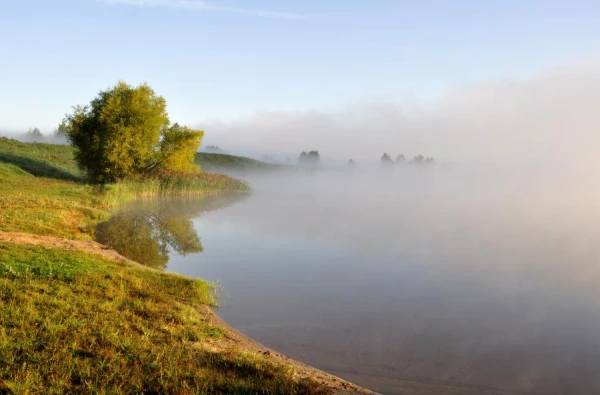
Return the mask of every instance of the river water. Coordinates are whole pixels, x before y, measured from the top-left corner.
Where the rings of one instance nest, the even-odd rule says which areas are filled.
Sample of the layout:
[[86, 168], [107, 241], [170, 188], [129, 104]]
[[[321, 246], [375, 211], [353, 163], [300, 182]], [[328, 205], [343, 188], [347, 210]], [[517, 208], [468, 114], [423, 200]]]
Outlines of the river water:
[[98, 240], [143, 263], [165, 270], [219, 282], [222, 295], [218, 314], [233, 327], [261, 343], [284, 354], [385, 394], [600, 394], [600, 194], [586, 183], [573, 183], [571, 176], [545, 175], [429, 168], [425, 169], [292, 172], [242, 176], [253, 186], [253, 195], [135, 202], [98, 228]]

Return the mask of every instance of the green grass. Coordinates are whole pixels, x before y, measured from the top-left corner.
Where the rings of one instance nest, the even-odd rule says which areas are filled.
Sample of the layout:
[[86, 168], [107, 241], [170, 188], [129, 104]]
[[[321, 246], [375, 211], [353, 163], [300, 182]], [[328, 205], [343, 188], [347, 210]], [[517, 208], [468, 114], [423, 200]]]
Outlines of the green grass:
[[246, 183], [223, 174], [207, 173], [190, 174], [165, 172], [163, 173], [137, 176], [128, 178], [107, 187], [111, 194], [124, 197], [131, 196], [141, 197], [154, 196], [180, 196], [211, 195], [220, 194], [225, 191], [232, 192], [249, 192], [250, 188]]
[[[208, 351], [202, 344], [220, 339], [228, 329], [212, 325], [205, 315], [205, 306], [217, 304], [212, 285], [203, 281], [110, 261], [85, 253], [0, 242], [0, 394], [38, 394], [87, 393], [110, 394], [213, 394], [300, 394], [327, 393], [316, 383], [295, 380], [290, 366], [276, 364], [257, 354], [249, 354], [233, 348], [224, 352]], [[110, 210], [119, 199], [135, 196], [175, 194], [194, 194], [198, 189], [210, 194], [225, 190], [247, 191], [247, 184], [222, 175], [176, 176], [169, 174], [131, 180], [102, 188], [85, 183], [73, 160], [71, 147], [46, 144], [27, 144], [0, 137], [0, 230], [55, 236], [72, 239], [91, 239], [96, 223], [110, 218]]]
[[230, 155], [226, 154], [210, 153], [197, 153], [195, 159], [196, 164], [200, 165], [202, 169], [212, 171], [229, 170], [252, 171], [262, 171], [278, 169], [281, 166], [270, 164], [249, 158]]
[[77, 182], [34, 176], [16, 165], [0, 162], [0, 230], [54, 236], [73, 239], [89, 239], [95, 223], [109, 218], [111, 205], [108, 201], [106, 195], [98, 192], [94, 187]]
[[23, 143], [15, 140], [0, 137], [0, 230], [22, 232], [76, 239], [90, 239], [95, 223], [108, 219], [110, 215], [110, 209], [120, 200], [143, 196], [155, 196], [174, 195], [187, 196], [214, 195], [226, 192], [236, 191], [247, 192], [250, 188], [243, 182], [222, 174], [201, 173], [197, 175], [166, 173], [150, 176], [140, 176], [102, 187], [86, 184], [73, 159], [73, 150], [70, 146], [35, 143]]
[[0, 162], [11, 163], [31, 174], [37, 176], [59, 179], [70, 180], [81, 180], [83, 175], [78, 168], [73, 158], [74, 151], [72, 147], [65, 145], [60, 145], [41, 143], [25, 143], [12, 139], [0, 137]]
[[205, 341], [222, 337], [225, 330], [212, 325], [206, 318], [203, 305], [216, 304], [211, 287], [207, 282], [111, 262], [90, 255], [32, 246], [27, 247], [0, 243], [0, 392], [17, 394], [36, 393], [175, 393], [180, 394], [213, 393], [268, 394], [317, 393], [321, 391], [316, 384], [295, 382], [290, 369], [283, 365], [273, 364], [262, 357], [233, 350], [226, 352], [210, 352], [198, 346]]

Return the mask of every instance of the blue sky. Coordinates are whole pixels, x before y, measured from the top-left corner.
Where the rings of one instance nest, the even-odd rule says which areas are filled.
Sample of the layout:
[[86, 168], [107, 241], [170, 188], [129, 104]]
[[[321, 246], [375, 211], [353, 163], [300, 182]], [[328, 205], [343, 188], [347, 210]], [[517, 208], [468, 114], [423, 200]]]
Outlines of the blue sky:
[[0, 129], [15, 131], [38, 125], [43, 131], [53, 128], [73, 105], [87, 103], [99, 91], [123, 79], [132, 84], [146, 81], [167, 100], [172, 120], [187, 124], [196, 124], [206, 119], [230, 120], [259, 111], [304, 111], [312, 109], [337, 108], [353, 103], [372, 100], [405, 100], [424, 101], [441, 96], [448, 90], [485, 80], [527, 78], [552, 65], [597, 53], [600, 48], [600, 1], [508, 0], [489, 1], [315, 0], [209, 0], [205, 1], [149, 0], [0, 0], [0, 87]]

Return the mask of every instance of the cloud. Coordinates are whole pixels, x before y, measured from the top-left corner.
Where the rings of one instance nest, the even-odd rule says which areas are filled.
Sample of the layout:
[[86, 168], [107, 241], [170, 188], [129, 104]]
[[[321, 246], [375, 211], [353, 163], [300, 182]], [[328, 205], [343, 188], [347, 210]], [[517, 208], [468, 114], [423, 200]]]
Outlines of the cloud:
[[110, 4], [119, 4], [154, 7], [164, 7], [179, 8], [198, 11], [208, 11], [225, 12], [249, 15], [257, 17], [296, 20], [310, 19], [316, 16], [315, 14], [309, 14], [289, 12], [284, 12], [268, 10], [252, 9], [219, 5], [214, 3], [201, 0], [101, 0], [102, 2]]
[[341, 159], [376, 160], [385, 152], [393, 156], [402, 153], [408, 156], [422, 154], [448, 160], [483, 160], [497, 162], [533, 160], [560, 163], [589, 165], [598, 162], [597, 148], [600, 144], [600, 112], [597, 107], [600, 100], [600, 61], [592, 59], [584, 62], [547, 70], [528, 80], [494, 80], [468, 86], [448, 93], [435, 103], [410, 107], [391, 102], [362, 103], [334, 110], [286, 112], [258, 112], [248, 117], [226, 122], [203, 122], [198, 125], [207, 131], [205, 142], [231, 150], [241, 148], [259, 153], [280, 152], [295, 156], [302, 150], [317, 149], [326, 157]]

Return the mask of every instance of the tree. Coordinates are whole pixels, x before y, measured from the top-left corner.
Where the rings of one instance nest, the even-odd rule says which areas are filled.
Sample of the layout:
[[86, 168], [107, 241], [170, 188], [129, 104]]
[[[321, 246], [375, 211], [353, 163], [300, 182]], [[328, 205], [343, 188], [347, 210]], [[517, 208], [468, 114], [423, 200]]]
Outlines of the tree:
[[350, 166], [355, 166], [356, 163], [355, 162], [353, 159], [349, 159], [348, 164]]
[[383, 164], [387, 164], [392, 162], [392, 160], [390, 156], [386, 153], [384, 153], [381, 158], [382, 165]]
[[421, 164], [423, 163], [425, 159], [423, 155], [416, 155], [412, 160], [412, 162], [417, 164]]
[[396, 161], [398, 163], [405, 163], [406, 161], [405, 155], [401, 154], [397, 156]]
[[311, 151], [307, 153], [308, 152], [304, 151], [300, 154], [299, 158], [299, 162], [304, 163], [310, 163], [314, 164], [319, 162], [320, 158], [319, 152], [315, 150], [316, 151]]
[[102, 92], [87, 106], [77, 106], [72, 114], [65, 118], [67, 138], [76, 149], [75, 158], [78, 164], [92, 180], [100, 182], [110, 182], [132, 175], [157, 170], [192, 171], [194, 159], [192, 153], [196, 152], [200, 144], [203, 132], [182, 127], [177, 124], [170, 126], [165, 99], [158, 95], [145, 83], [134, 88], [122, 81], [110, 89]]
[[214, 145], [210, 145], [208, 146], [207, 146], [203, 149], [207, 152], [218, 153], [222, 153], [225, 151], [218, 146]]
[[67, 129], [68, 131], [67, 125], [65, 121], [62, 121], [57, 127], [54, 132], [54, 135], [57, 137], [66, 137], [67, 135]]
[[40, 130], [36, 127], [34, 128], [28, 128], [30, 129], [26, 133], [29, 138], [38, 139], [42, 139], [43, 137], [43, 135]]
[[200, 167], [194, 163], [196, 153], [204, 133], [203, 131], [199, 131], [193, 130], [176, 123], [163, 132], [160, 144], [160, 159], [157, 165], [158, 169], [191, 173], [200, 172]]

